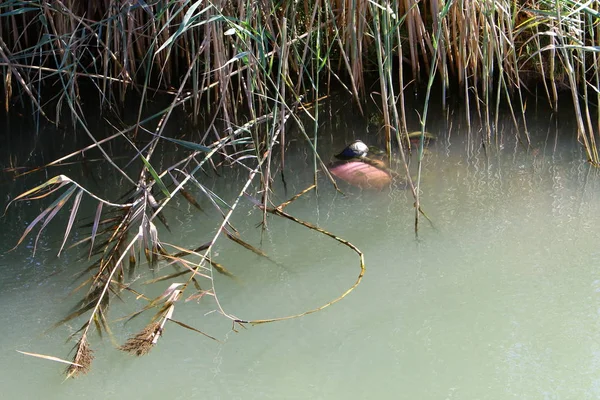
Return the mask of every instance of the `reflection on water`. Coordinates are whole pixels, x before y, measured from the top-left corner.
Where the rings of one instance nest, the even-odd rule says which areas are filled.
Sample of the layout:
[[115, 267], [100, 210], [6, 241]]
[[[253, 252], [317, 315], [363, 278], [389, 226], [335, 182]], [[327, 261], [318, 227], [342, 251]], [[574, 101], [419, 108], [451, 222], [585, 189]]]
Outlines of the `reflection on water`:
[[[62, 384], [62, 368], [57, 364], [19, 355], [15, 349], [65, 357], [72, 344], [64, 344], [65, 337], [79, 328], [79, 322], [47, 332], [47, 328], [66, 314], [75, 300], [67, 296], [76, 285], [72, 277], [84, 264], [73, 251], [56, 258], [67, 216], [48, 228], [52, 230], [41, 236], [36, 257], [31, 257], [32, 239], [14, 251], [0, 255], [0, 287], [2, 332], [0, 343], [2, 370], [0, 383], [7, 398], [156, 398], [357, 399], [595, 399], [600, 397], [600, 276], [597, 272], [600, 259], [596, 226], [600, 225], [600, 184], [597, 171], [590, 169], [570, 133], [548, 134], [545, 125], [531, 126], [533, 150], [528, 153], [513, 140], [509, 129], [485, 150], [455, 125], [451, 134], [434, 125], [428, 129], [441, 138], [429, 148], [423, 171], [422, 203], [433, 225], [422, 219], [419, 240], [414, 237], [412, 199], [409, 192], [394, 188], [380, 192], [365, 192], [345, 186], [346, 196], [339, 195], [322, 180], [318, 196], [313, 192], [291, 205], [287, 211], [351, 241], [365, 253], [367, 272], [361, 285], [342, 302], [303, 318], [231, 331], [231, 323], [216, 313], [210, 299], [180, 305], [174, 317], [221, 339], [221, 344], [173, 325], [167, 326], [163, 340], [149, 355], [137, 360], [112, 348], [110, 340], [91, 339], [97, 356], [90, 375]], [[270, 217], [270, 229], [262, 236], [262, 247], [272, 262], [224, 240], [217, 244], [218, 261], [234, 272], [237, 280], [216, 276], [218, 295], [225, 310], [245, 320], [290, 315], [327, 303], [351, 286], [360, 271], [356, 255], [339, 243], [280, 218]], [[183, 201], [167, 212], [175, 233], [161, 232], [164, 241], [195, 247], [208, 238], [202, 228], [214, 226], [215, 218], [191, 212]], [[277, 195], [282, 200], [312, 183], [311, 158], [298, 149], [287, 154], [288, 195], [278, 186]], [[1, 239], [3, 250], [12, 247], [41, 204], [18, 205], [5, 219]], [[242, 203], [233, 222], [247, 240], [259, 246], [261, 213]], [[215, 181], [213, 189], [226, 198], [233, 196], [244, 176]], [[136, 326], [116, 323], [115, 335], [119, 344], [146, 322], [141, 320]], [[130, 298], [125, 305], [115, 305], [123, 313], [132, 312], [143, 305]], [[24, 188], [3, 180], [4, 190], [13, 197]], [[335, 152], [353, 133], [332, 145], [325, 134], [322, 144]]]

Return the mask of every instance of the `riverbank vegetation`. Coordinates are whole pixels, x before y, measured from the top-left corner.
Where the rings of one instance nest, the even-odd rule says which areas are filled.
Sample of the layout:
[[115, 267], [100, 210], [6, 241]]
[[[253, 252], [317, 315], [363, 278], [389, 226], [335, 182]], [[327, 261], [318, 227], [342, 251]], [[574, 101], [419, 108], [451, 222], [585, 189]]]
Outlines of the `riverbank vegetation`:
[[[418, 233], [420, 215], [420, 169], [424, 142], [411, 157], [407, 122], [406, 96], [417, 91], [425, 92], [425, 107], [417, 111], [424, 136], [433, 84], [437, 82], [443, 104], [451, 96], [463, 103], [469, 127], [475, 119], [485, 127], [479, 134], [486, 147], [496, 145], [499, 109], [508, 108], [520, 134], [518, 140], [528, 151], [527, 104], [532, 95], [558, 112], [560, 95], [568, 95], [578, 123], [573, 136], [580, 142], [590, 163], [598, 167], [597, 135], [600, 124], [600, 62], [600, 1], [476, 1], [350, 0], [260, 1], [239, 0], [191, 1], [7, 1], [0, 3], [0, 64], [3, 77], [4, 110], [9, 113], [15, 108], [35, 117], [37, 123], [71, 124], [74, 134], [87, 137], [88, 146], [45, 165], [32, 167], [27, 174], [83, 158], [86, 152], [98, 150], [125, 188], [119, 197], [103, 198], [67, 176], [59, 175], [12, 199], [49, 201], [42, 213], [28, 225], [19, 243], [36, 229], [41, 232], [66, 204], [72, 205], [61, 251], [68, 241], [82, 201], [95, 201], [96, 211], [86, 239], [78, 243], [87, 246], [90, 263], [79, 289], [85, 292], [79, 307], [61, 323], [83, 317], [83, 325], [73, 336], [77, 344], [68, 375], [86, 372], [93, 357], [88, 338], [89, 331], [110, 332], [107, 314], [112, 299], [130, 288], [131, 278], [143, 259], [153, 268], [158, 262], [176, 265], [178, 270], [151, 283], [167, 285], [162, 295], [148, 300], [142, 311], [155, 310], [148, 326], [120, 347], [139, 356], [156, 344], [168, 320], [191, 330], [192, 326], [172, 319], [173, 309], [181, 298], [213, 297], [219, 311], [237, 324], [247, 322], [227, 314], [220, 306], [213, 286], [206, 290], [200, 280], [211, 282], [213, 272], [229, 274], [211, 255], [212, 246], [222, 235], [261, 255], [261, 251], [241, 239], [229, 221], [239, 202], [250, 200], [263, 212], [263, 227], [267, 226], [269, 214], [282, 216], [343, 242], [360, 256], [360, 273], [354, 286], [326, 306], [345, 296], [361, 279], [365, 270], [361, 252], [350, 243], [284, 212], [285, 204], [272, 204], [272, 181], [286, 178], [285, 153], [291, 129], [313, 152], [314, 186], [322, 174], [335, 185], [319, 152], [320, 106], [334, 88], [351, 98], [358, 113], [365, 113], [367, 103], [378, 106], [381, 137], [388, 153], [396, 153], [415, 201], [415, 229]], [[191, 250], [161, 243], [158, 227], [169, 229], [161, 210], [177, 195], [197, 209], [201, 208], [195, 195], [205, 196], [223, 218], [215, 236]], [[202, 169], [238, 168], [248, 174], [234, 201], [226, 203], [202, 184]], [[93, 101], [112, 126], [112, 133], [97, 138], [84, 112]], [[169, 138], [164, 127], [175, 122], [174, 115], [186, 115], [190, 123], [202, 128], [199, 133]], [[181, 148], [181, 158], [167, 167], [157, 168], [155, 150], [164, 143]], [[112, 156], [111, 148], [127, 148], [131, 156], [123, 161]], [[149, 106], [158, 97], [169, 105], [157, 111]], [[419, 173], [414, 178], [408, 173], [411, 161]]]

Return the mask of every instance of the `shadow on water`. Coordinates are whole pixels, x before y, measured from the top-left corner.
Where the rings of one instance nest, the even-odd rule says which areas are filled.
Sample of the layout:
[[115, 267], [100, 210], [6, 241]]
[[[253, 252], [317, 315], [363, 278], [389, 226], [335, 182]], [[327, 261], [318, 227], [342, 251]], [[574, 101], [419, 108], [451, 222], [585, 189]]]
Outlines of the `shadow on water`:
[[[64, 337], [80, 328], [77, 322], [46, 333], [46, 329], [66, 314], [77, 300], [68, 294], [77, 284], [73, 275], [88, 264], [75, 250], [56, 257], [68, 216], [59, 216], [40, 237], [35, 258], [31, 253], [35, 235], [14, 251], [0, 254], [0, 286], [2, 333], [0, 344], [3, 368], [0, 383], [7, 398], [219, 398], [296, 399], [319, 398], [487, 399], [594, 399], [600, 397], [600, 352], [599, 341], [600, 279], [596, 271], [600, 259], [596, 226], [600, 225], [600, 184], [597, 171], [590, 168], [572, 134], [573, 123], [563, 117], [559, 130], [543, 113], [529, 122], [532, 145], [528, 151], [516, 142], [511, 118], [501, 118], [493, 144], [483, 149], [475, 127], [468, 134], [462, 112], [432, 117], [427, 129], [439, 139], [428, 148], [423, 167], [422, 202], [435, 227], [423, 223], [419, 242], [414, 238], [412, 196], [396, 186], [376, 193], [343, 185], [344, 195], [337, 193], [321, 175], [318, 196], [313, 191], [285, 210], [354, 243], [365, 253], [367, 272], [361, 285], [342, 302], [304, 318], [232, 331], [230, 322], [216, 313], [210, 299], [188, 302], [177, 309], [174, 317], [219, 338], [221, 344], [175, 326], [169, 326], [160, 344], [148, 355], [137, 360], [112, 348], [110, 340], [91, 339], [97, 358], [90, 375], [61, 384], [61, 366], [20, 355], [15, 349], [65, 357], [72, 344], [64, 344]], [[281, 317], [325, 304], [345, 291], [354, 281], [360, 269], [355, 254], [334, 241], [284, 219], [273, 218], [261, 239], [261, 213], [248, 202], [241, 204], [232, 221], [244, 238], [270, 255], [270, 261], [223, 239], [217, 244], [214, 256], [236, 276], [235, 280], [217, 275], [215, 284], [223, 309], [243, 319]], [[214, 215], [194, 212], [182, 199], [165, 211], [174, 233], [160, 232], [164, 241], [194, 248], [207, 238], [219, 219]], [[50, 128], [31, 140], [21, 139], [0, 146], [3, 165], [32, 165], [71, 151], [51, 136], [58, 132]], [[322, 156], [327, 159], [350, 141], [375, 128], [342, 106], [331, 110], [332, 119], [320, 126]], [[312, 156], [300, 140], [290, 140], [286, 160], [287, 195], [280, 181], [275, 182], [275, 198], [282, 201], [312, 183]], [[43, 205], [32, 203], [15, 205], [4, 218], [0, 240], [2, 250], [10, 249]], [[226, 200], [235, 195], [246, 176], [225, 170], [222, 177], [203, 175], [207, 185]], [[5, 202], [39, 180], [44, 173], [14, 181], [6, 174], [0, 182]], [[146, 321], [115, 322], [114, 335], [120, 344]], [[111, 311], [111, 320], [142, 307], [143, 303], [131, 297]], [[110, 171], [93, 164], [92, 175], [110, 180]], [[78, 166], [67, 166], [60, 171], [81, 177], [84, 171]], [[109, 193], [115, 189], [88, 180], [89, 185]], [[15, 137], [26, 138], [30, 131], [13, 123], [11, 129], [23, 130]], [[139, 283], [151, 278], [153, 273], [142, 268]], [[94, 206], [81, 204], [91, 216]]]

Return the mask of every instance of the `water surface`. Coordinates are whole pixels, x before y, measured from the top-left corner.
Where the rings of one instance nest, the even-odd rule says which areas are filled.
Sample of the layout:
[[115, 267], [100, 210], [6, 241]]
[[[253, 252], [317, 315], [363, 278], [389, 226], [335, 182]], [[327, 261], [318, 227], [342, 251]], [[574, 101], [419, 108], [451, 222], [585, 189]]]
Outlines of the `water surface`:
[[[509, 118], [492, 146], [481, 148], [477, 132], [469, 132], [458, 116], [455, 121], [433, 122], [428, 129], [440, 137], [428, 150], [423, 167], [422, 204], [432, 223], [422, 219], [418, 240], [415, 236], [413, 198], [401, 186], [374, 193], [344, 186], [345, 196], [334, 191], [321, 176], [319, 195], [311, 192], [285, 210], [357, 245], [366, 256], [366, 274], [359, 287], [339, 303], [304, 318], [232, 330], [232, 322], [215, 312], [215, 304], [210, 299], [178, 305], [174, 317], [218, 338], [222, 344], [171, 324], [157, 347], [144, 358], [134, 358], [115, 349], [109, 340], [91, 336], [96, 358], [89, 375], [64, 383], [61, 365], [20, 355], [16, 349], [65, 357], [73, 344], [63, 340], [80, 327], [81, 320], [46, 333], [46, 329], [66, 314], [77, 300], [68, 293], [75, 287], [74, 274], [86, 265], [75, 250], [56, 257], [67, 217], [52, 223], [39, 240], [37, 254], [32, 256], [33, 236], [16, 250], [0, 255], [1, 278], [0, 383], [6, 398], [169, 399], [209, 398], [214, 399], [591, 399], [600, 398], [600, 253], [596, 226], [600, 225], [600, 182], [597, 171], [588, 166], [566, 120], [558, 131], [549, 121], [530, 121], [533, 147], [528, 151], [516, 142]], [[217, 275], [215, 284], [221, 304], [227, 312], [246, 320], [292, 315], [332, 301], [354, 283], [360, 270], [357, 256], [341, 244], [287, 220], [269, 217], [269, 229], [262, 235], [257, 225], [263, 216], [248, 202], [242, 202], [232, 221], [244, 238], [270, 255], [270, 262], [222, 238], [217, 244], [217, 260], [235, 274], [236, 280]], [[174, 232], [160, 231], [163, 241], [193, 247], [209, 239], [219, 218], [192, 211], [183, 200], [166, 212]], [[276, 200], [283, 201], [312, 182], [311, 158], [299, 143], [286, 156], [288, 192], [276, 181]], [[27, 225], [43, 207], [42, 203], [19, 204], [4, 218], [0, 241], [3, 251], [12, 248]], [[327, 158], [365, 128], [358, 126], [342, 134], [323, 128], [323, 156]], [[232, 172], [227, 178], [207, 182], [223, 199], [233, 199], [246, 175]], [[32, 178], [17, 182], [2, 179], [2, 199], [11, 198], [36, 183]], [[148, 321], [149, 315], [138, 323], [113, 325], [119, 344]], [[130, 297], [125, 304], [115, 304], [114, 318], [144, 306]], [[145, 290], [156, 295], [169, 284]], [[144, 281], [153, 275], [143, 267]], [[94, 204], [83, 205], [92, 213]]]

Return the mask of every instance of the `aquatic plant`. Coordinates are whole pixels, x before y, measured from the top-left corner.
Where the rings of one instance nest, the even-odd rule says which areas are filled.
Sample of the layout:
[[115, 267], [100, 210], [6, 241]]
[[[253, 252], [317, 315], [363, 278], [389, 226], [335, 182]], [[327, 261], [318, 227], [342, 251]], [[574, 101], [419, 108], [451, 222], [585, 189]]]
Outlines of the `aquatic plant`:
[[[199, 280], [212, 280], [212, 273], [231, 274], [211, 257], [211, 249], [221, 234], [258, 254], [263, 254], [240, 237], [230, 222], [239, 202], [248, 197], [262, 212], [265, 228], [270, 214], [287, 218], [344, 243], [359, 255], [361, 271], [356, 285], [364, 272], [362, 253], [351, 244], [308, 223], [297, 220], [271, 199], [276, 170], [285, 184], [285, 152], [291, 126], [313, 152], [314, 185], [320, 172], [335, 184], [319, 154], [319, 127], [322, 102], [335, 85], [355, 101], [355, 108], [362, 113], [368, 104], [363, 99], [375, 99], [381, 114], [381, 130], [388, 155], [396, 148], [415, 202], [415, 231], [423, 211], [420, 206], [420, 173], [414, 182], [408, 170], [411, 159], [405, 92], [426, 87], [425, 107], [419, 112], [423, 140], [433, 83], [438, 81], [444, 106], [450, 92], [463, 102], [469, 129], [473, 118], [483, 121], [482, 143], [496, 145], [499, 108], [508, 107], [522, 135], [519, 140], [527, 150], [529, 142], [526, 120], [527, 94], [541, 92], [556, 111], [560, 92], [569, 92], [578, 123], [576, 137], [583, 145], [590, 163], [599, 165], [596, 137], [600, 123], [600, 79], [598, 57], [599, 1], [456, 1], [308, 0], [297, 2], [233, 0], [153, 2], [8, 0], [0, 2], [0, 60], [6, 113], [16, 107], [32, 112], [40, 126], [42, 118], [54, 124], [72, 123], [74, 133], [85, 135], [90, 145], [42, 166], [31, 168], [26, 174], [81, 160], [88, 151], [97, 150], [130, 190], [120, 199], [105, 199], [67, 176], [58, 175], [15, 197], [13, 201], [54, 199], [25, 230], [18, 245], [39, 226], [39, 234], [72, 199], [68, 224], [59, 253], [63, 250], [78, 219], [79, 207], [84, 198], [97, 202], [89, 236], [79, 244], [88, 245], [91, 264], [84, 272], [89, 274], [79, 288], [86, 290], [79, 308], [59, 323], [83, 318], [68, 376], [87, 371], [93, 355], [88, 339], [89, 331], [110, 332], [106, 316], [113, 298], [123, 291], [132, 291], [129, 277], [144, 260], [152, 268], [160, 262], [179, 266], [180, 271], [158, 278], [153, 283], [179, 278], [182, 282], [170, 284], [159, 297], [148, 299], [144, 311], [154, 310], [154, 316], [143, 330], [120, 347], [140, 356], [158, 342], [167, 321], [201, 332], [173, 318], [173, 309], [181, 298], [218, 297], [213, 289], [202, 289]], [[200, 206], [191, 189], [202, 192], [222, 219], [213, 238], [192, 250], [161, 242], [158, 224], [170, 229], [162, 210], [178, 195], [200, 210]], [[202, 182], [201, 171], [224, 164], [248, 174], [233, 204], [226, 204]], [[84, 112], [89, 95], [94, 97], [114, 130], [104, 137], [95, 137]], [[191, 122], [203, 128], [199, 135], [180, 138], [166, 136], [165, 128], [177, 113], [188, 115]], [[154, 154], [164, 143], [180, 147], [183, 157], [168, 166], [158, 169]], [[124, 164], [107, 150], [111, 144], [126, 145], [131, 157]], [[124, 104], [137, 95], [134, 123], [122, 121]], [[150, 105], [158, 95], [169, 104], [156, 112]], [[380, 89], [374, 91], [364, 83], [374, 77]], [[422, 140], [416, 156], [419, 172], [423, 155]], [[219, 305], [219, 311], [236, 323], [248, 322], [227, 314]]]

